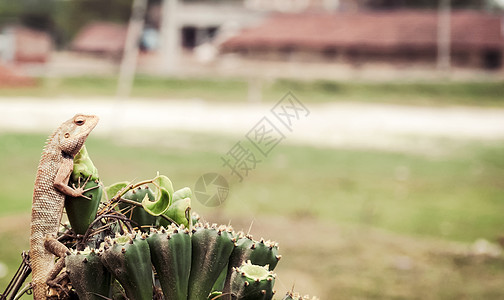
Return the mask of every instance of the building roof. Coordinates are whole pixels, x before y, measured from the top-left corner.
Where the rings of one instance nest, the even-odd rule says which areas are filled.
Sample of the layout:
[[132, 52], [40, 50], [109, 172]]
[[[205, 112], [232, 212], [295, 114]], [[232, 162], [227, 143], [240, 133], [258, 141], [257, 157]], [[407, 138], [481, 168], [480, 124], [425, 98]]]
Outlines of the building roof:
[[121, 53], [124, 48], [127, 31], [127, 27], [123, 25], [105, 22], [92, 22], [85, 26], [77, 35], [73, 41], [71, 47], [73, 50], [87, 52], [102, 53], [117, 54]]
[[46, 32], [18, 26], [14, 28], [13, 33], [15, 37], [15, 43], [14, 47], [15, 51], [14, 56], [14, 60], [17, 62], [43, 63], [47, 61], [52, 50], [52, 41], [50, 35]]
[[[418, 50], [423, 49], [429, 50], [435, 48], [437, 43], [437, 28], [438, 16], [435, 11], [384, 11], [380, 12], [338, 13], [330, 13], [277, 14], [270, 17], [256, 27], [245, 29], [239, 34], [226, 41], [222, 46], [224, 51], [231, 51], [241, 49], [274, 49], [297, 48], [318, 50], [343, 48], [393, 50], [414, 48]], [[453, 49], [464, 49], [468, 48], [485, 49], [504, 49], [504, 37], [501, 27], [501, 19], [496, 15], [473, 11], [453, 11], [451, 21], [451, 36]]]

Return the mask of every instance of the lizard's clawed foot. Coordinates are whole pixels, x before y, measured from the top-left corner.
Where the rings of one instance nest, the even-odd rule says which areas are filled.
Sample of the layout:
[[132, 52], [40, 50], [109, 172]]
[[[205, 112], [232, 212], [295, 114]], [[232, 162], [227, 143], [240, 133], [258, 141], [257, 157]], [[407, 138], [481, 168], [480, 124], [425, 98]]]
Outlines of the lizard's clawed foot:
[[88, 200], [93, 200], [89, 197], [84, 195], [84, 193], [95, 189], [99, 187], [98, 185], [96, 186], [85, 189], [84, 188], [87, 184], [91, 178], [91, 174], [90, 176], [88, 176], [84, 183], [81, 184], [81, 177], [78, 178], [78, 181], [77, 186], [74, 184], [72, 184], [72, 186], [75, 192], [79, 194], [79, 196]]
[[[46, 284], [49, 286], [49, 294], [53, 294], [51, 292], [52, 289], [57, 295], [61, 295], [61, 293], [65, 294], [66, 297], [70, 297], [69, 290], [67, 286], [66, 286], [68, 283], [68, 279], [67, 281], [68, 275], [64, 272], [61, 274], [56, 278], [52, 280], [47, 280]], [[58, 293], [57, 291], [62, 291]]]

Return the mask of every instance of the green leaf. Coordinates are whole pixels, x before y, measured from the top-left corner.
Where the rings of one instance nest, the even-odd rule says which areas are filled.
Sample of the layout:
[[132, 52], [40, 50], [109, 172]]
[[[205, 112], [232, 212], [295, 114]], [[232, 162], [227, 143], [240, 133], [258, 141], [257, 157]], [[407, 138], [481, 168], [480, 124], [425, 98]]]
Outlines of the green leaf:
[[156, 216], [158, 216], [164, 213], [169, 207], [171, 203], [171, 193], [167, 191], [164, 187], [160, 187], [157, 194], [156, 195], [155, 201], [150, 201], [148, 196], [146, 194], [146, 196], [142, 201], [142, 205], [145, 210], [146, 211], [150, 214]]
[[[167, 191], [169, 192], [170, 196], [173, 194], [173, 186], [171, 181], [167, 176], [161, 175], [159, 175], [153, 179], [153, 184], [158, 186], [159, 188], [163, 188]], [[158, 192], [159, 194], [159, 189]]]
[[84, 180], [90, 177], [90, 180], [99, 180], [99, 175], [97, 169], [90, 158], [85, 146], [84, 144], [80, 150], [74, 158], [74, 163], [73, 170], [71, 175], [71, 179], [76, 182], [78, 181], [79, 177], [84, 179]]
[[[191, 219], [190, 213], [191, 207], [191, 198], [185, 198], [173, 202], [171, 206], [164, 212], [164, 215], [167, 216], [174, 221], [179, 225], [183, 225], [187, 228], [189, 228], [189, 222]], [[164, 219], [160, 219], [160, 225], [167, 226], [168, 224]]]
[[173, 198], [172, 202], [175, 202], [182, 199], [188, 198], [192, 198], [192, 192], [190, 188], [189, 187], [185, 187], [183, 188], [178, 190], [173, 193], [172, 200]]
[[[107, 202], [105, 201], [109, 200], [115, 196], [115, 195], [129, 184], [129, 182], [118, 182], [104, 188], [105, 192], [105, 193], [102, 194], [102, 202]], [[107, 197], [107, 199], [104, 198]]]

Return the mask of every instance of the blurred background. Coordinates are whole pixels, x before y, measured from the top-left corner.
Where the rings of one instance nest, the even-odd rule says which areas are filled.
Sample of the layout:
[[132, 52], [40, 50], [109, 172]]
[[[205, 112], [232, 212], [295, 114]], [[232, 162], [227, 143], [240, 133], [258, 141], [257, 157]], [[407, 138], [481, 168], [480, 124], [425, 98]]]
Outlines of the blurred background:
[[504, 0], [273, 0], [5, 0], [0, 2], [0, 285], [2, 292], [21, 262], [21, 252], [28, 249], [31, 198], [37, 165], [46, 137], [63, 122], [79, 112], [97, 114], [102, 120], [87, 141], [87, 148], [106, 186], [118, 181], [151, 179], [157, 171], [170, 177], [175, 188], [192, 187], [202, 175], [213, 171], [224, 176], [231, 186], [223, 204], [212, 208], [193, 198], [192, 206], [206, 221], [233, 225], [235, 229], [279, 242], [283, 257], [277, 269], [276, 291], [280, 298], [289, 289], [327, 299], [498, 299], [504, 297], [504, 217]]

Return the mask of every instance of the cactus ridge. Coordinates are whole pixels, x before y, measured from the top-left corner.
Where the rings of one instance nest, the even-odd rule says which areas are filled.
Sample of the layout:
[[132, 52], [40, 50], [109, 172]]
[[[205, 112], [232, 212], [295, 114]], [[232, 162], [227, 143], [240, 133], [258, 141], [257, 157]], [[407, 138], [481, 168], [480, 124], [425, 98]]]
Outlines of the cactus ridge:
[[149, 246], [146, 240], [141, 238], [140, 234], [133, 233], [118, 236], [113, 239], [110, 238], [105, 241], [103, 247], [100, 252], [101, 261], [123, 287], [128, 298], [134, 300], [143, 300], [152, 299], [152, 289], [153, 285], [151, 261]]
[[151, 255], [152, 262], [158, 274], [160, 283], [165, 299], [187, 299], [190, 272], [191, 268], [191, 259], [192, 247], [190, 231], [182, 226], [178, 227], [171, 225], [166, 228], [161, 227], [161, 230], [152, 229], [147, 239]]
[[230, 256], [235, 246], [236, 239], [231, 227], [223, 226], [219, 227], [215, 224], [210, 225], [207, 223], [202, 224], [198, 223], [193, 227], [192, 234], [192, 260], [189, 284], [189, 289], [188, 300], [195, 300], [206, 299], [211, 291], [214, 284], [223, 270], [224, 270], [229, 261]]

